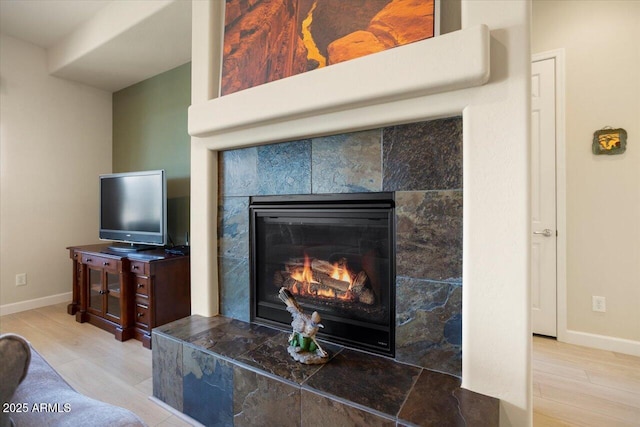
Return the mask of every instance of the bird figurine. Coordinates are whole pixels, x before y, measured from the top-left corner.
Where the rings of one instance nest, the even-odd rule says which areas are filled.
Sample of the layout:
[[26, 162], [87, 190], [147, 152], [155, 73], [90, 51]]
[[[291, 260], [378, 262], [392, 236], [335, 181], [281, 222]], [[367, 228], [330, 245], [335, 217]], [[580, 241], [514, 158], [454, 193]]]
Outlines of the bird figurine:
[[291, 324], [293, 331], [289, 338], [289, 345], [288, 350], [291, 356], [296, 360], [302, 363], [309, 364], [314, 364], [325, 363], [328, 359], [328, 353], [320, 346], [315, 337], [320, 328], [324, 327], [321, 323], [320, 315], [315, 311], [309, 316], [304, 313], [291, 292], [287, 289], [283, 287], [279, 290], [278, 297], [285, 303], [287, 311], [291, 313], [292, 317]]

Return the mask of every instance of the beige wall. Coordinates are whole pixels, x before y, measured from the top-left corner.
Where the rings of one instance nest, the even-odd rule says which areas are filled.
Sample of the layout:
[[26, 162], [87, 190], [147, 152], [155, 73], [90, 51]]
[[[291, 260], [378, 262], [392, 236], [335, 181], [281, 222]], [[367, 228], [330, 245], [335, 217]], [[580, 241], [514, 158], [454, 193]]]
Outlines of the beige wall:
[[[537, 0], [533, 2], [532, 53], [564, 48], [566, 60], [566, 97], [567, 255], [567, 330], [636, 341], [640, 341], [640, 1], [543, 1]], [[593, 132], [605, 126], [627, 129], [629, 138], [626, 153], [615, 156], [595, 156], [590, 152]], [[591, 295], [606, 296], [606, 313], [592, 312]]]
[[[70, 299], [72, 268], [65, 246], [96, 242], [98, 238], [98, 197], [97, 174], [111, 171], [111, 93], [48, 76], [45, 50], [2, 34], [0, 41], [0, 156], [1, 165], [0, 186], [0, 310], [3, 314], [24, 309]], [[15, 287], [16, 273], [27, 273], [28, 284], [23, 287]]]

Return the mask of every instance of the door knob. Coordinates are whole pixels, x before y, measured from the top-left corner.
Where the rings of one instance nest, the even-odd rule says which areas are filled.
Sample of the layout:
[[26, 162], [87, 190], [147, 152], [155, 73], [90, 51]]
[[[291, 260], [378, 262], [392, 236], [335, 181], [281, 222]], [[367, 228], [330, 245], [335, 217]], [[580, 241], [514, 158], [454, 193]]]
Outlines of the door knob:
[[542, 235], [546, 237], [548, 237], [552, 236], [552, 230], [548, 229], [545, 229], [541, 231], [534, 231], [533, 234]]

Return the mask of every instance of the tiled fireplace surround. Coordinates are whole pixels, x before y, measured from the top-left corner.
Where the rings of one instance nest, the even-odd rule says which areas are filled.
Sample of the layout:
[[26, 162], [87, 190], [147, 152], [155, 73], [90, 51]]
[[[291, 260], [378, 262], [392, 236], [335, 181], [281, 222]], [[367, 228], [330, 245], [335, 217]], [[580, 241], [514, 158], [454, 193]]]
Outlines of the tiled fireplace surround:
[[[154, 329], [154, 397], [207, 425], [385, 425], [497, 425], [498, 400], [460, 389], [462, 316], [462, 118], [449, 118], [221, 152], [219, 158], [219, 276], [222, 316], [209, 318], [195, 316]], [[291, 360], [285, 350], [287, 333], [249, 323], [249, 197], [253, 195], [314, 194], [393, 191], [396, 197], [396, 355], [394, 360], [346, 349], [336, 345], [324, 345], [335, 358], [321, 367], [301, 365]]]
[[249, 195], [308, 194], [396, 191], [397, 252], [396, 257], [396, 360], [461, 376], [462, 226], [462, 119], [457, 117], [366, 131], [221, 152], [219, 163], [220, 200], [219, 249], [221, 315], [249, 322]]

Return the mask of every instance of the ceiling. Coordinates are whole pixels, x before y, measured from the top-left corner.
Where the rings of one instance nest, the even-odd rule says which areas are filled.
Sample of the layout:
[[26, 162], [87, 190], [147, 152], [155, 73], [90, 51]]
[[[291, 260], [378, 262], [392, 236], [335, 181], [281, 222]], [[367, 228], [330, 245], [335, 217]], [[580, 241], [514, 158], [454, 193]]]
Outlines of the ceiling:
[[72, 32], [85, 21], [93, 17], [100, 9], [113, 0], [101, 0], [79, 1], [57, 0], [0, 0], [0, 30], [4, 33], [44, 48], [49, 48], [58, 42], [65, 36]]
[[[191, 2], [184, 0], [163, 1], [145, 0], [160, 5], [157, 11], [142, 20], [137, 26], [108, 35], [108, 40], [95, 46], [52, 72], [57, 76], [113, 92], [191, 61]], [[76, 33], [87, 30], [87, 26], [105, 17], [109, 7], [122, 5], [123, 0], [0, 0], [0, 32], [51, 51], [57, 48]], [[126, 7], [139, 7], [142, 2], [135, 0], [125, 0], [131, 2]], [[112, 7], [108, 16], [115, 15]]]

